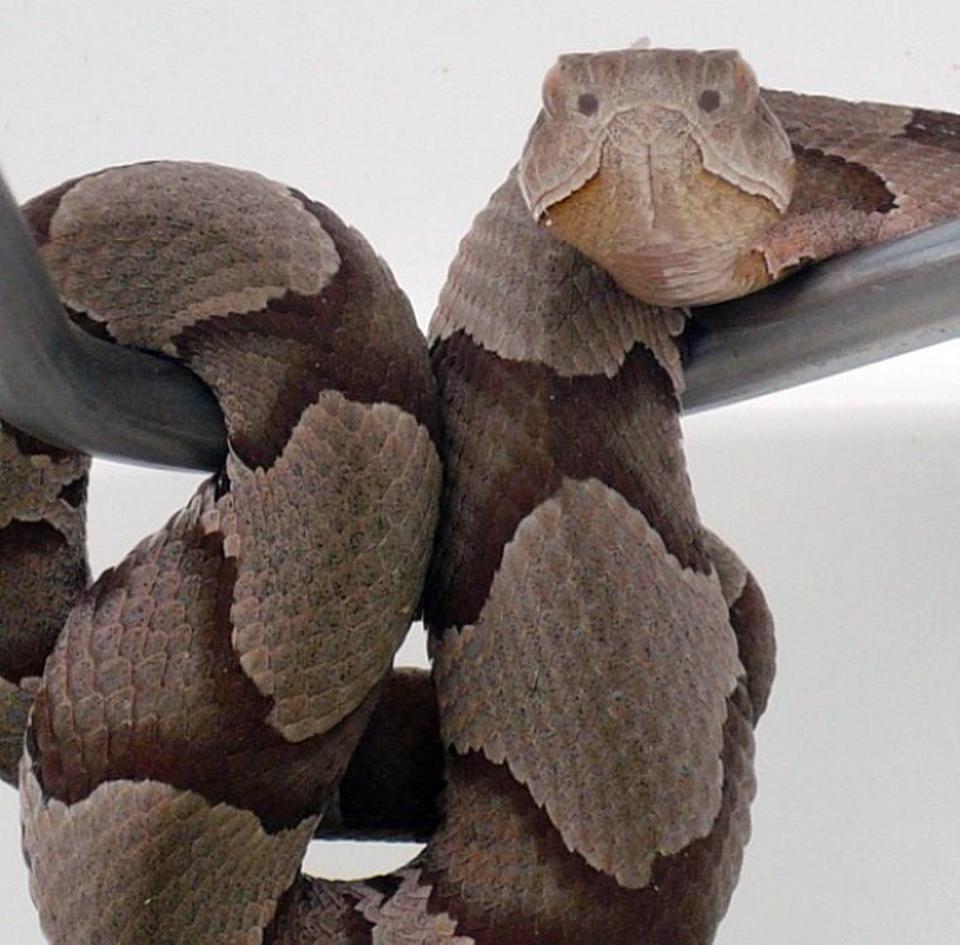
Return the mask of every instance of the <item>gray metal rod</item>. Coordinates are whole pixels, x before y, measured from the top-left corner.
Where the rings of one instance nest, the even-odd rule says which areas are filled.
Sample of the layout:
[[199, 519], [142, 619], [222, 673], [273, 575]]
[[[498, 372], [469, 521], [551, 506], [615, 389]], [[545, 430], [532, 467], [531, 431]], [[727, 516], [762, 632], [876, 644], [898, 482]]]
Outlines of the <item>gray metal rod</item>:
[[723, 304], [693, 310], [687, 345], [687, 389], [683, 401], [685, 410], [691, 412], [720, 406], [815, 380], [960, 336], [960, 220], [953, 220], [894, 241], [843, 255], [816, 265], [767, 290]]
[[114, 345], [88, 335], [70, 322], [45, 271], [30, 234], [2, 177], [0, 177], [0, 416], [13, 425], [49, 443], [107, 457], [160, 466], [212, 470], [219, 467], [227, 451], [223, 416], [210, 390], [183, 365], [164, 357]]

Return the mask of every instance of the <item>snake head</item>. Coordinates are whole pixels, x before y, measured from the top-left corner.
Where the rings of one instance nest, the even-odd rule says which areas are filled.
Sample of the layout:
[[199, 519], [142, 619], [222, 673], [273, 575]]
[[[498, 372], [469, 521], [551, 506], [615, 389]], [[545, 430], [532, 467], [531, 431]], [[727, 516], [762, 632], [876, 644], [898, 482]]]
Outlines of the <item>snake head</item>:
[[657, 304], [692, 304], [718, 300], [746, 290], [730, 283], [756, 239], [786, 211], [791, 198], [795, 171], [791, 146], [783, 127], [762, 99], [752, 68], [733, 50], [634, 49], [562, 56], [543, 79], [543, 107], [530, 133], [520, 165], [520, 186], [533, 217], [607, 269], [626, 291]]

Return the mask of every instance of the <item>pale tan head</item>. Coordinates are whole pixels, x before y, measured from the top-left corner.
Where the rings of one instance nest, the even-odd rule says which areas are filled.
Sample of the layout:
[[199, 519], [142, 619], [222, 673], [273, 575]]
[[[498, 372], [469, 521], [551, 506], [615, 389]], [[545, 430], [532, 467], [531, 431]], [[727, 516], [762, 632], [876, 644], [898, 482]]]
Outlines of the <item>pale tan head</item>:
[[751, 259], [751, 249], [758, 236], [784, 214], [793, 192], [794, 164], [790, 143], [781, 125], [760, 97], [755, 74], [736, 51], [633, 49], [561, 56], [543, 82], [543, 108], [532, 129], [520, 164], [520, 184], [533, 217], [605, 267], [627, 291], [656, 304], [679, 305], [715, 301], [748, 291], [758, 259]]

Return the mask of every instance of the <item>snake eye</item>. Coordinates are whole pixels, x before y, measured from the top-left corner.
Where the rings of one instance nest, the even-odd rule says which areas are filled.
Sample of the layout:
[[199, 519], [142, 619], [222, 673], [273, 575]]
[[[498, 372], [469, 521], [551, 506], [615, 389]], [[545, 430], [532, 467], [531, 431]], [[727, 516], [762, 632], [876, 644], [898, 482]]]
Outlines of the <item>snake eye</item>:
[[579, 96], [577, 104], [578, 109], [582, 115], [590, 116], [596, 113], [599, 107], [599, 103], [597, 97], [590, 93], [584, 93]]
[[715, 89], [710, 88], [701, 92], [698, 98], [698, 105], [703, 111], [709, 113], [715, 111], [719, 106], [721, 102], [721, 97], [719, 92]]

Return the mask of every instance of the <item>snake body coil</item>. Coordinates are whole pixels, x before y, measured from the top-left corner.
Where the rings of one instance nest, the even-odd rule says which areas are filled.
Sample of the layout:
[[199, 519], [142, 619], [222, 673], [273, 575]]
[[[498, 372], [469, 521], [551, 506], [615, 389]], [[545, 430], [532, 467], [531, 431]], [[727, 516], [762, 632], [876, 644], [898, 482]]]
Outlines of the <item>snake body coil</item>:
[[[573, 945], [584, 942], [702, 945], [711, 940], [737, 880], [754, 791], [753, 734], [774, 678], [773, 626], [759, 586], [736, 556], [700, 523], [684, 466], [678, 417], [684, 313], [660, 306], [730, 297], [780, 278], [798, 264], [934, 223], [960, 209], [960, 119], [940, 113], [758, 91], [751, 70], [734, 54], [636, 50], [562, 59], [544, 81], [544, 106], [522, 159], [463, 240], [424, 345], [406, 301], [366, 242], [321, 204], [247, 171], [163, 162], [111, 169], [66, 183], [24, 208], [69, 315], [88, 332], [183, 360], [216, 393], [231, 447], [225, 465], [168, 524], [88, 588], [82, 526], [87, 459], [48, 447], [5, 425], [0, 434], [0, 617], [0, 761], [9, 780], [19, 775], [30, 886], [51, 943], [265, 943], [269, 945]], [[407, 868], [362, 882], [332, 882], [301, 876], [298, 865], [317, 826], [326, 835], [425, 836], [427, 847]], [[421, 602], [434, 661], [433, 677], [389, 670], [393, 655]], [[907, 194], [905, 167], [928, 183]]]
[[[21, 776], [25, 847], [43, 927], [53, 942], [259, 941], [362, 732], [419, 600], [436, 518], [440, 465], [436, 450], [433, 386], [426, 354], [409, 306], [367, 244], [324, 207], [253, 174], [206, 166], [162, 163], [113, 169], [81, 179], [35, 201], [25, 209], [65, 303], [82, 323], [119, 341], [180, 357], [213, 388], [224, 411], [231, 448], [225, 466], [169, 524], [96, 582], [73, 608], [37, 688]], [[52, 507], [61, 518], [77, 518], [64, 491], [27, 497], [36, 507], [16, 512], [22, 519]]]

